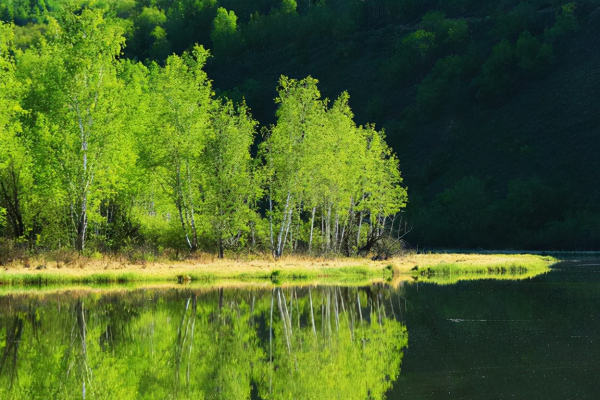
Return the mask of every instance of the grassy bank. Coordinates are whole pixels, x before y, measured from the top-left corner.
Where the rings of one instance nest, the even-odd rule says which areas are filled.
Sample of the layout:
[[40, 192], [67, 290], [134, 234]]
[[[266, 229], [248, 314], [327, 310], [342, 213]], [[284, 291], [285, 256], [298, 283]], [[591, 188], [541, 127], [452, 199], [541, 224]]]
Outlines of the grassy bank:
[[289, 282], [354, 284], [375, 281], [390, 281], [416, 280], [451, 283], [461, 279], [480, 279], [485, 278], [508, 279], [519, 279], [531, 277], [549, 271], [549, 265], [557, 261], [553, 258], [531, 255], [476, 255], [454, 254], [414, 254], [385, 261], [372, 261], [367, 259], [353, 258], [339, 259], [283, 258], [279, 260], [247, 260], [243, 261], [206, 259], [181, 262], [161, 263], [128, 264], [112, 260], [91, 260], [67, 265], [44, 263], [42, 259], [35, 269], [29, 265], [15, 264], [0, 270], [0, 285], [13, 287], [20, 286], [94, 285], [145, 283], [201, 283], [216, 284], [223, 281], [283, 283]]
[[414, 263], [410, 270], [411, 274], [415, 280], [445, 284], [451, 284], [461, 280], [496, 279], [512, 280], [519, 279], [527, 279], [548, 272], [550, 266], [559, 260], [552, 257], [526, 254], [512, 255], [498, 254], [494, 255], [450, 254], [429, 254], [422, 259], [409, 257], [404, 261], [405, 269]]
[[385, 263], [361, 259], [322, 260], [293, 258], [285, 258], [277, 261], [257, 260], [236, 261], [232, 260], [192, 260], [180, 262], [131, 264], [108, 260], [99, 261], [93, 260], [82, 261], [68, 265], [41, 263], [35, 268], [17, 264], [0, 270], [0, 285], [10, 286], [95, 285], [141, 283], [216, 283], [220, 281], [259, 282], [281, 283], [290, 281], [351, 283], [352, 282], [368, 282], [374, 279], [391, 280], [393, 275], [392, 267]]

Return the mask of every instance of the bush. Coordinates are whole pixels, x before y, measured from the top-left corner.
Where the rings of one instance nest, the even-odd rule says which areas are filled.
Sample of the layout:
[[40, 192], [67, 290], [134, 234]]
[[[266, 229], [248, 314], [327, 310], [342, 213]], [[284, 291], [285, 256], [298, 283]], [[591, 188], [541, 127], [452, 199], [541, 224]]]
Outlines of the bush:
[[535, 6], [528, 2], [521, 2], [512, 11], [497, 18], [492, 34], [498, 38], [513, 41], [524, 31], [541, 32], [541, 19]]
[[556, 21], [553, 27], [545, 30], [546, 39], [549, 43], [553, 43], [557, 39], [562, 36], [566, 35], [571, 32], [576, 31], [579, 27], [575, 14], [575, 3], [568, 3], [559, 8], [556, 15]]
[[518, 63], [523, 72], [527, 75], [533, 75], [538, 73], [549, 65], [553, 56], [553, 48], [551, 44], [542, 43], [528, 32], [523, 32], [519, 37], [516, 46], [516, 54], [519, 59]]
[[438, 60], [434, 67], [427, 77], [418, 85], [417, 91], [416, 102], [418, 110], [423, 113], [435, 117], [439, 117], [448, 107], [457, 108], [461, 105], [463, 96], [463, 86], [461, 78], [463, 70], [461, 57], [457, 56], [449, 56]]
[[454, 53], [465, 50], [470, 40], [469, 28], [467, 22], [463, 19], [446, 19], [446, 13], [434, 11], [426, 14], [422, 19], [421, 25], [426, 31], [431, 32], [435, 35], [436, 48], [439, 52], [449, 52]]
[[490, 100], [501, 101], [505, 100], [512, 94], [515, 82], [514, 73], [516, 61], [517, 60], [515, 47], [507, 40], [503, 40], [494, 47], [492, 53], [484, 63], [481, 74], [473, 81], [473, 85], [477, 88], [477, 97], [486, 100]]

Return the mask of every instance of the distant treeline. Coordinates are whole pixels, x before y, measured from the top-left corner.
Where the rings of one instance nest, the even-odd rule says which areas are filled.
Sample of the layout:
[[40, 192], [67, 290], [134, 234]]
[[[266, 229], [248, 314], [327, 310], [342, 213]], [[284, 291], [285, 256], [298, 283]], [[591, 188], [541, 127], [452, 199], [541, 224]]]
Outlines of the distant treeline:
[[[302, 54], [309, 61], [311, 48], [324, 39], [348, 42], [335, 50], [338, 58], [351, 60], [358, 50], [347, 37], [362, 30], [396, 25], [395, 31], [387, 31], [387, 58], [378, 61], [380, 77], [391, 85], [407, 88], [416, 84], [417, 93], [414, 106], [419, 113], [440, 116], [449, 107], [459, 106], [470, 95], [493, 102], [505, 100], [514, 93], [520, 83], [542, 72], [552, 62], [554, 42], [578, 28], [576, 11], [584, 12], [585, 8], [578, 10], [575, 2], [559, 0], [531, 0], [485, 1], [459, 0], [440, 2], [436, 0], [350, 0], [317, 1], [313, 0], [100, 0], [96, 1], [14, 0], [0, 4], [0, 19], [17, 24], [16, 43], [18, 47], [25, 47], [38, 42], [46, 28], [48, 16], [57, 14], [67, 6], [73, 9], [87, 7], [101, 9], [121, 27], [127, 44], [123, 51], [127, 58], [163, 63], [171, 53], [181, 54], [198, 43], [212, 50], [215, 64], [244, 63], [249, 53], [261, 54], [273, 49]], [[271, 90], [252, 87], [255, 80], [248, 78], [237, 88], [239, 94], [250, 95]], [[369, 114], [381, 113], [381, 99], [376, 96], [371, 99]], [[486, 40], [481, 40], [480, 30], [485, 30]]]
[[4, 239], [34, 249], [73, 248], [89, 254], [99, 251], [116, 251], [142, 245], [158, 251], [166, 249], [216, 251], [222, 258], [224, 251], [270, 251], [277, 257], [285, 253], [340, 254], [367, 254], [381, 237], [394, 231], [395, 216], [406, 204], [406, 192], [401, 183], [398, 161], [387, 145], [382, 134], [369, 125], [356, 126], [345, 92], [331, 104], [320, 96], [315, 78], [297, 80], [281, 77], [278, 88], [277, 124], [260, 128], [261, 138], [255, 138], [258, 127], [245, 104], [217, 97], [203, 68], [210, 53], [199, 45], [181, 55], [170, 55], [163, 65], [119, 59], [125, 43], [124, 28], [113, 19], [105, 18], [102, 9], [85, 9], [72, 12], [63, 9], [56, 18], [48, 16], [44, 34], [37, 44], [22, 50], [14, 45], [12, 25], [0, 24], [0, 231]]

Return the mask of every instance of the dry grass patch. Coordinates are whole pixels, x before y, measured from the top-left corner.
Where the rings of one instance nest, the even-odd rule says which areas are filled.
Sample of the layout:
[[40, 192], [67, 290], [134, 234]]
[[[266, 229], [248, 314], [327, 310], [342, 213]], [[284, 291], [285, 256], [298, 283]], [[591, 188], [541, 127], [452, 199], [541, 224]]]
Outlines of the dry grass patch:
[[[270, 281], [277, 284], [294, 281], [329, 283], [334, 282], [342, 284], [360, 282], [367, 283], [374, 280], [391, 280], [393, 275], [400, 276], [438, 277], [489, 275], [495, 271], [500, 275], [520, 275], [546, 272], [550, 264], [557, 261], [551, 258], [529, 255], [424, 254], [409, 254], [405, 256], [385, 261], [374, 261], [363, 258], [341, 258], [337, 259], [298, 257], [283, 257], [277, 260], [267, 257], [243, 260], [221, 259], [205, 256], [183, 261], [130, 263], [107, 257], [96, 259], [78, 257], [68, 263], [51, 262], [42, 258], [31, 258], [25, 262], [15, 262], [0, 271], [0, 285], [88, 285], [98, 284], [167, 282], [174, 283], [204, 282], [210, 284], [225, 280], [265, 282]], [[503, 273], [503, 268], [511, 273]]]

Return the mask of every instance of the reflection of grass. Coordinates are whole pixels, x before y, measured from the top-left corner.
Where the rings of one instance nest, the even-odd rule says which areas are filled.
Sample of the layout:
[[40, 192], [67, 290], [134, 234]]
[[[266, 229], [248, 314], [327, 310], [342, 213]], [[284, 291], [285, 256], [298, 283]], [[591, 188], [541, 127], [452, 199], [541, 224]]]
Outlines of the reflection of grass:
[[228, 273], [228, 271], [207, 273], [190, 273], [189, 276], [191, 282], [207, 282], [231, 279], [241, 281], [252, 281], [263, 280], [270, 281], [274, 283], [281, 283], [293, 281], [333, 281], [342, 283], [345, 282], [363, 282], [378, 278], [392, 278], [392, 271], [391, 267], [381, 268], [376, 269], [367, 267], [355, 266], [329, 268], [325, 267], [308, 269], [304, 268], [279, 268], [261, 271], [254, 271], [236, 272]]
[[83, 275], [54, 273], [8, 273], [0, 274], [0, 285], [13, 286], [42, 286], [65, 284], [82, 284], [86, 285], [109, 284], [124, 284], [134, 282], [148, 282], [153, 281], [152, 277], [141, 274], [137, 274], [132, 272], [120, 273], [96, 273]]
[[173, 282], [133, 282], [125, 284], [72, 284], [68, 285], [62, 284], [56, 284], [28, 286], [0, 286], [0, 295], [42, 295], [65, 292], [82, 294], [87, 293], [115, 293], [138, 290], [149, 290], [158, 289], [162, 290], [175, 289], [183, 289], [204, 292], [222, 288], [239, 289], [256, 289], [269, 290], [275, 287], [301, 287], [314, 286], [325, 287], [329, 286], [334, 287], [342, 286], [347, 287], [363, 287], [383, 282], [383, 279], [373, 279], [350, 281], [339, 281], [331, 279], [313, 280], [299, 280], [274, 283], [268, 280], [247, 280], [225, 279], [217, 279], [213, 281], [197, 281], [184, 284], [180, 284]]
[[393, 274], [391, 266], [339, 266], [332, 267], [326, 266], [307, 268], [300, 267], [282, 268], [278, 267], [261, 269], [252, 268], [229, 270], [225, 268], [220, 270], [212, 268], [181, 268], [170, 270], [127, 271], [111, 270], [103, 272], [97, 272], [82, 270], [75, 270], [31, 272], [8, 272], [0, 273], [0, 286], [39, 286], [76, 285], [99, 285], [145, 283], [177, 283], [186, 284], [190, 282], [208, 284], [231, 280], [239, 282], [269, 282], [277, 284], [296, 281], [325, 283], [334, 282], [342, 284], [347, 283], [367, 283], [374, 279], [382, 279], [391, 280]]
[[495, 261], [493, 257], [484, 259], [479, 264], [472, 259], [465, 258], [449, 262], [442, 261], [436, 264], [424, 265], [412, 272], [413, 279], [440, 284], [451, 284], [463, 280], [497, 279], [500, 280], [516, 280], [527, 279], [547, 272], [551, 269], [548, 267], [558, 261], [552, 257], [544, 257], [529, 255], [519, 255], [511, 256], [499, 255]]

